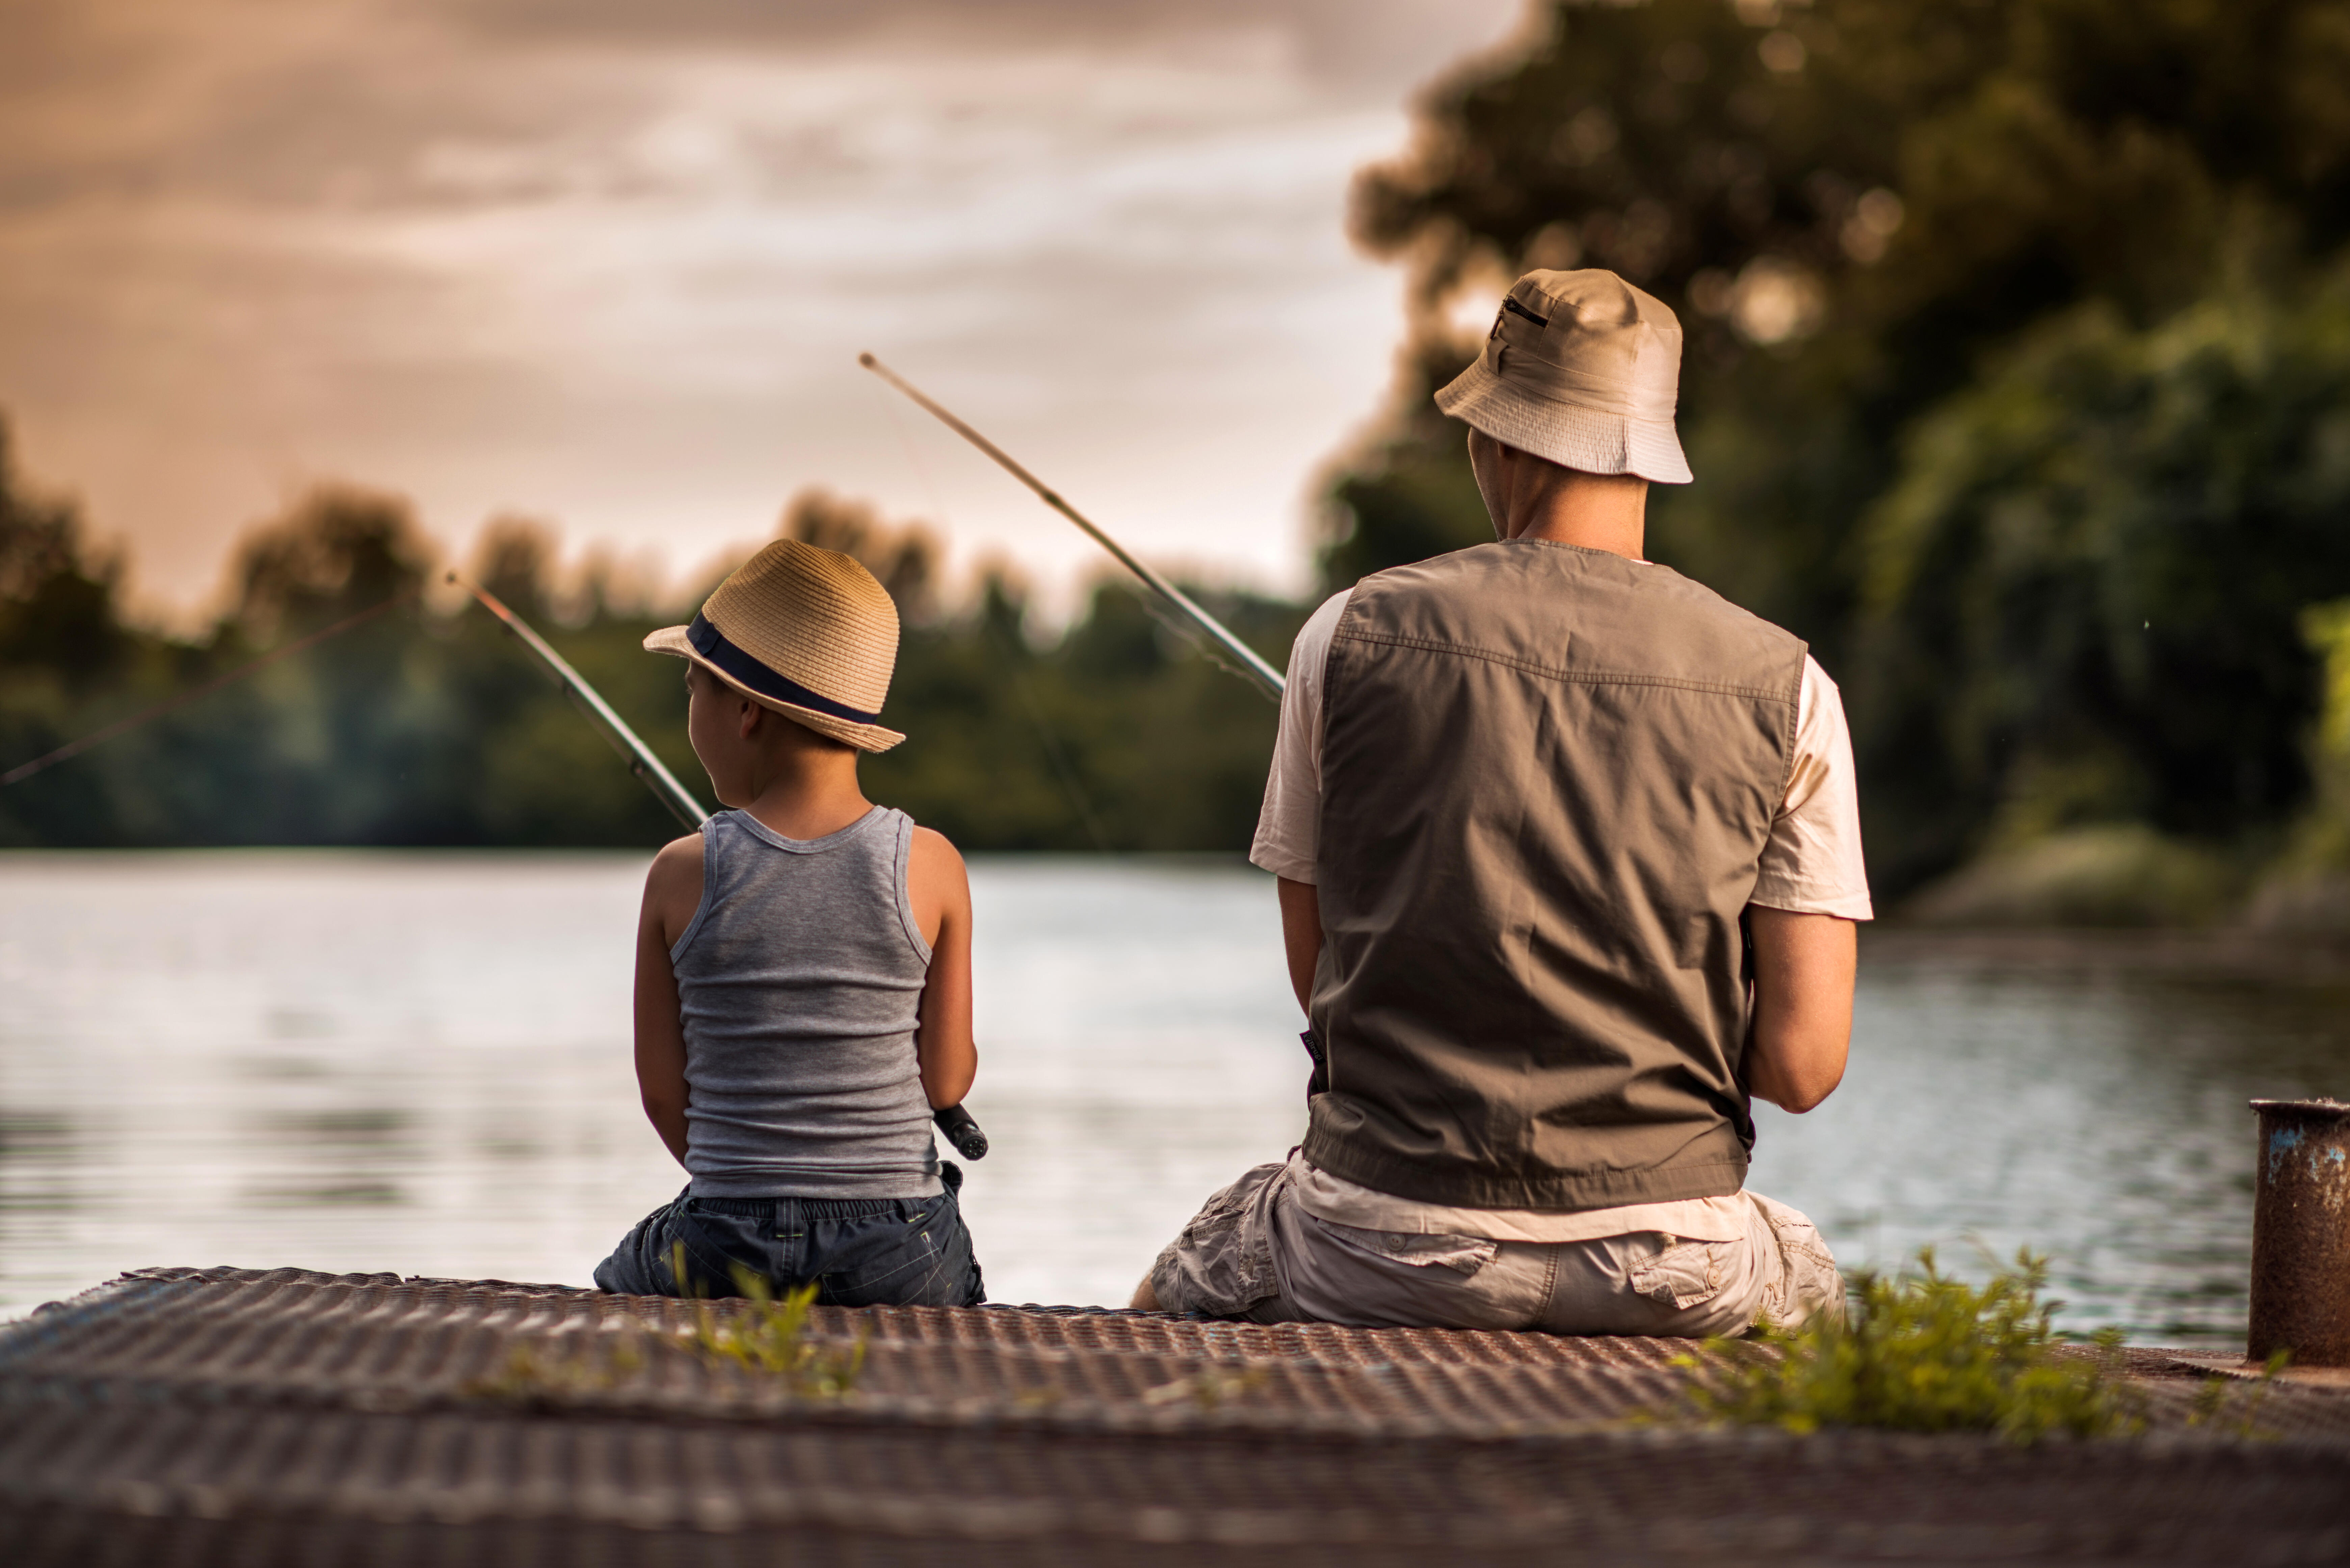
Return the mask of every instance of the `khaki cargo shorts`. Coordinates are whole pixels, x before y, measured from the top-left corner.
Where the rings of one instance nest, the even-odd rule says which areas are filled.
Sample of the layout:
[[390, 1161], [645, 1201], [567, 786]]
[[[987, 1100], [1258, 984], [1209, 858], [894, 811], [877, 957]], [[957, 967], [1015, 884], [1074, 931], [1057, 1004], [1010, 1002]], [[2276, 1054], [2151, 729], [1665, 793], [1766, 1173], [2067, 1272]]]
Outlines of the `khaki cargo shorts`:
[[1156, 1260], [1149, 1283], [1162, 1309], [1263, 1322], [1316, 1321], [1359, 1326], [1544, 1331], [1564, 1334], [1736, 1335], [1764, 1321], [1791, 1331], [1818, 1314], [1843, 1316], [1844, 1285], [1833, 1257], [1811, 1220], [1787, 1205], [1748, 1192], [1752, 1219], [1745, 1236], [1736, 1241], [1694, 1241], [1647, 1231], [1583, 1241], [1536, 1244], [1468, 1237], [1371, 1231], [1323, 1220], [1298, 1206], [1284, 1164], [1257, 1166], [1212, 1198]]

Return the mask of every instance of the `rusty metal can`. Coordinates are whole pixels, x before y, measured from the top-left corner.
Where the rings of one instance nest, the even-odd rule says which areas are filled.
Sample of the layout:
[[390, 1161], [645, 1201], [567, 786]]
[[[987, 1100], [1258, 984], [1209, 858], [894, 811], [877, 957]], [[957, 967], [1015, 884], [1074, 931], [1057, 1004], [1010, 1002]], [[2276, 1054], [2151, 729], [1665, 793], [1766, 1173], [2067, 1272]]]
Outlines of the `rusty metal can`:
[[2259, 1125], [2259, 1158], [2255, 1201], [2248, 1356], [2259, 1362], [2283, 1349], [2298, 1366], [2350, 1366], [2350, 1103], [2321, 1100], [2252, 1100]]

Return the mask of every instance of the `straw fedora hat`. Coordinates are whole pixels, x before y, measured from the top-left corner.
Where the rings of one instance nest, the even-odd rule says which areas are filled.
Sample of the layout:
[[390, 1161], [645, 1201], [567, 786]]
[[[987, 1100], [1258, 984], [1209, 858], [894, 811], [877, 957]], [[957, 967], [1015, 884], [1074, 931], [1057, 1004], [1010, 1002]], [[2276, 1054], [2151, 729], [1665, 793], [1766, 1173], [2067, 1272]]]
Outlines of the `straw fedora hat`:
[[1693, 478], [1673, 426], [1683, 332], [1673, 312], [1660, 301], [1605, 269], [1531, 272], [1519, 279], [1505, 297], [1478, 359], [1434, 397], [1440, 410], [1510, 445], [1575, 470], [1599, 474], [1632, 474], [1659, 483], [1685, 483]]
[[867, 752], [884, 752], [906, 738], [877, 722], [891, 679], [900, 630], [896, 609], [887, 592], [868, 569], [850, 556], [783, 538], [766, 545], [717, 587], [690, 625], [660, 629], [644, 639], [646, 650], [687, 658], [734, 690], [811, 730]]

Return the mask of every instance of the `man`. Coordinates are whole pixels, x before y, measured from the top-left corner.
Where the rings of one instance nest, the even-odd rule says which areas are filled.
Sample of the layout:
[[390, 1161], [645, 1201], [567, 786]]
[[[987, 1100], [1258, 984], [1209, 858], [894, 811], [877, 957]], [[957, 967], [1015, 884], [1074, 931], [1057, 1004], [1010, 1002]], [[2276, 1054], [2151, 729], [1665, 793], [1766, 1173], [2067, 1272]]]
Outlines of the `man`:
[[1297, 638], [1253, 861], [1276, 873], [1291, 974], [1319, 1051], [1306, 1140], [1285, 1164], [1261, 1166], [1214, 1197], [1159, 1258], [1134, 1304], [1273, 1321], [1700, 1336], [1842, 1311], [1842, 1282], [1815, 1229], [1793, 1209], [1745, 1191], [1752, 1094], [1802, 1113], [1837, 1086], [1848, 1046], [1856, 920], [1869, 918], [1850, 753], [1837, 691], [1795, 638], [1643, 557], [1646, 485], [1691, 479], [1673, 427], [1681, 330], [1667, 306], [1608, 272], [1533, 272], [1513, 286], [1478, 361], [1438, 395], [1439, 408], [1468, 423], [1470, 456], [1499, 542], [1372, 576], [1322, 607]]

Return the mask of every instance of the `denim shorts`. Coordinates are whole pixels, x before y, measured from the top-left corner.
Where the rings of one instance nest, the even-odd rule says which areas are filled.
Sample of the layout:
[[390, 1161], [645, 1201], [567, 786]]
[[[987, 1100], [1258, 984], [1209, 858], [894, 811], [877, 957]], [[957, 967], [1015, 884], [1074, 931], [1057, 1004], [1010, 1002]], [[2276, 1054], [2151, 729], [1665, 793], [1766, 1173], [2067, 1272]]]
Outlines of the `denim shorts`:
[[[620, 1294], [723, 1297], [743, 1294], [743, 1282], [755, 1277], [775, 1294], [815, 1283], [818, 1303], [831, 1305], [978, 1305], [984, 1298], [983, 1276], [956, 1198], [961, 1170], [942, 1161], [946, 1188], [935, 1196], [916, 1199], [693, 1198], [689, 1189], [638, 1223], [593, 1273], [598, 1288]], [[685, 1278], [679, 1279], [675, 1265], [681, 1255]]]

